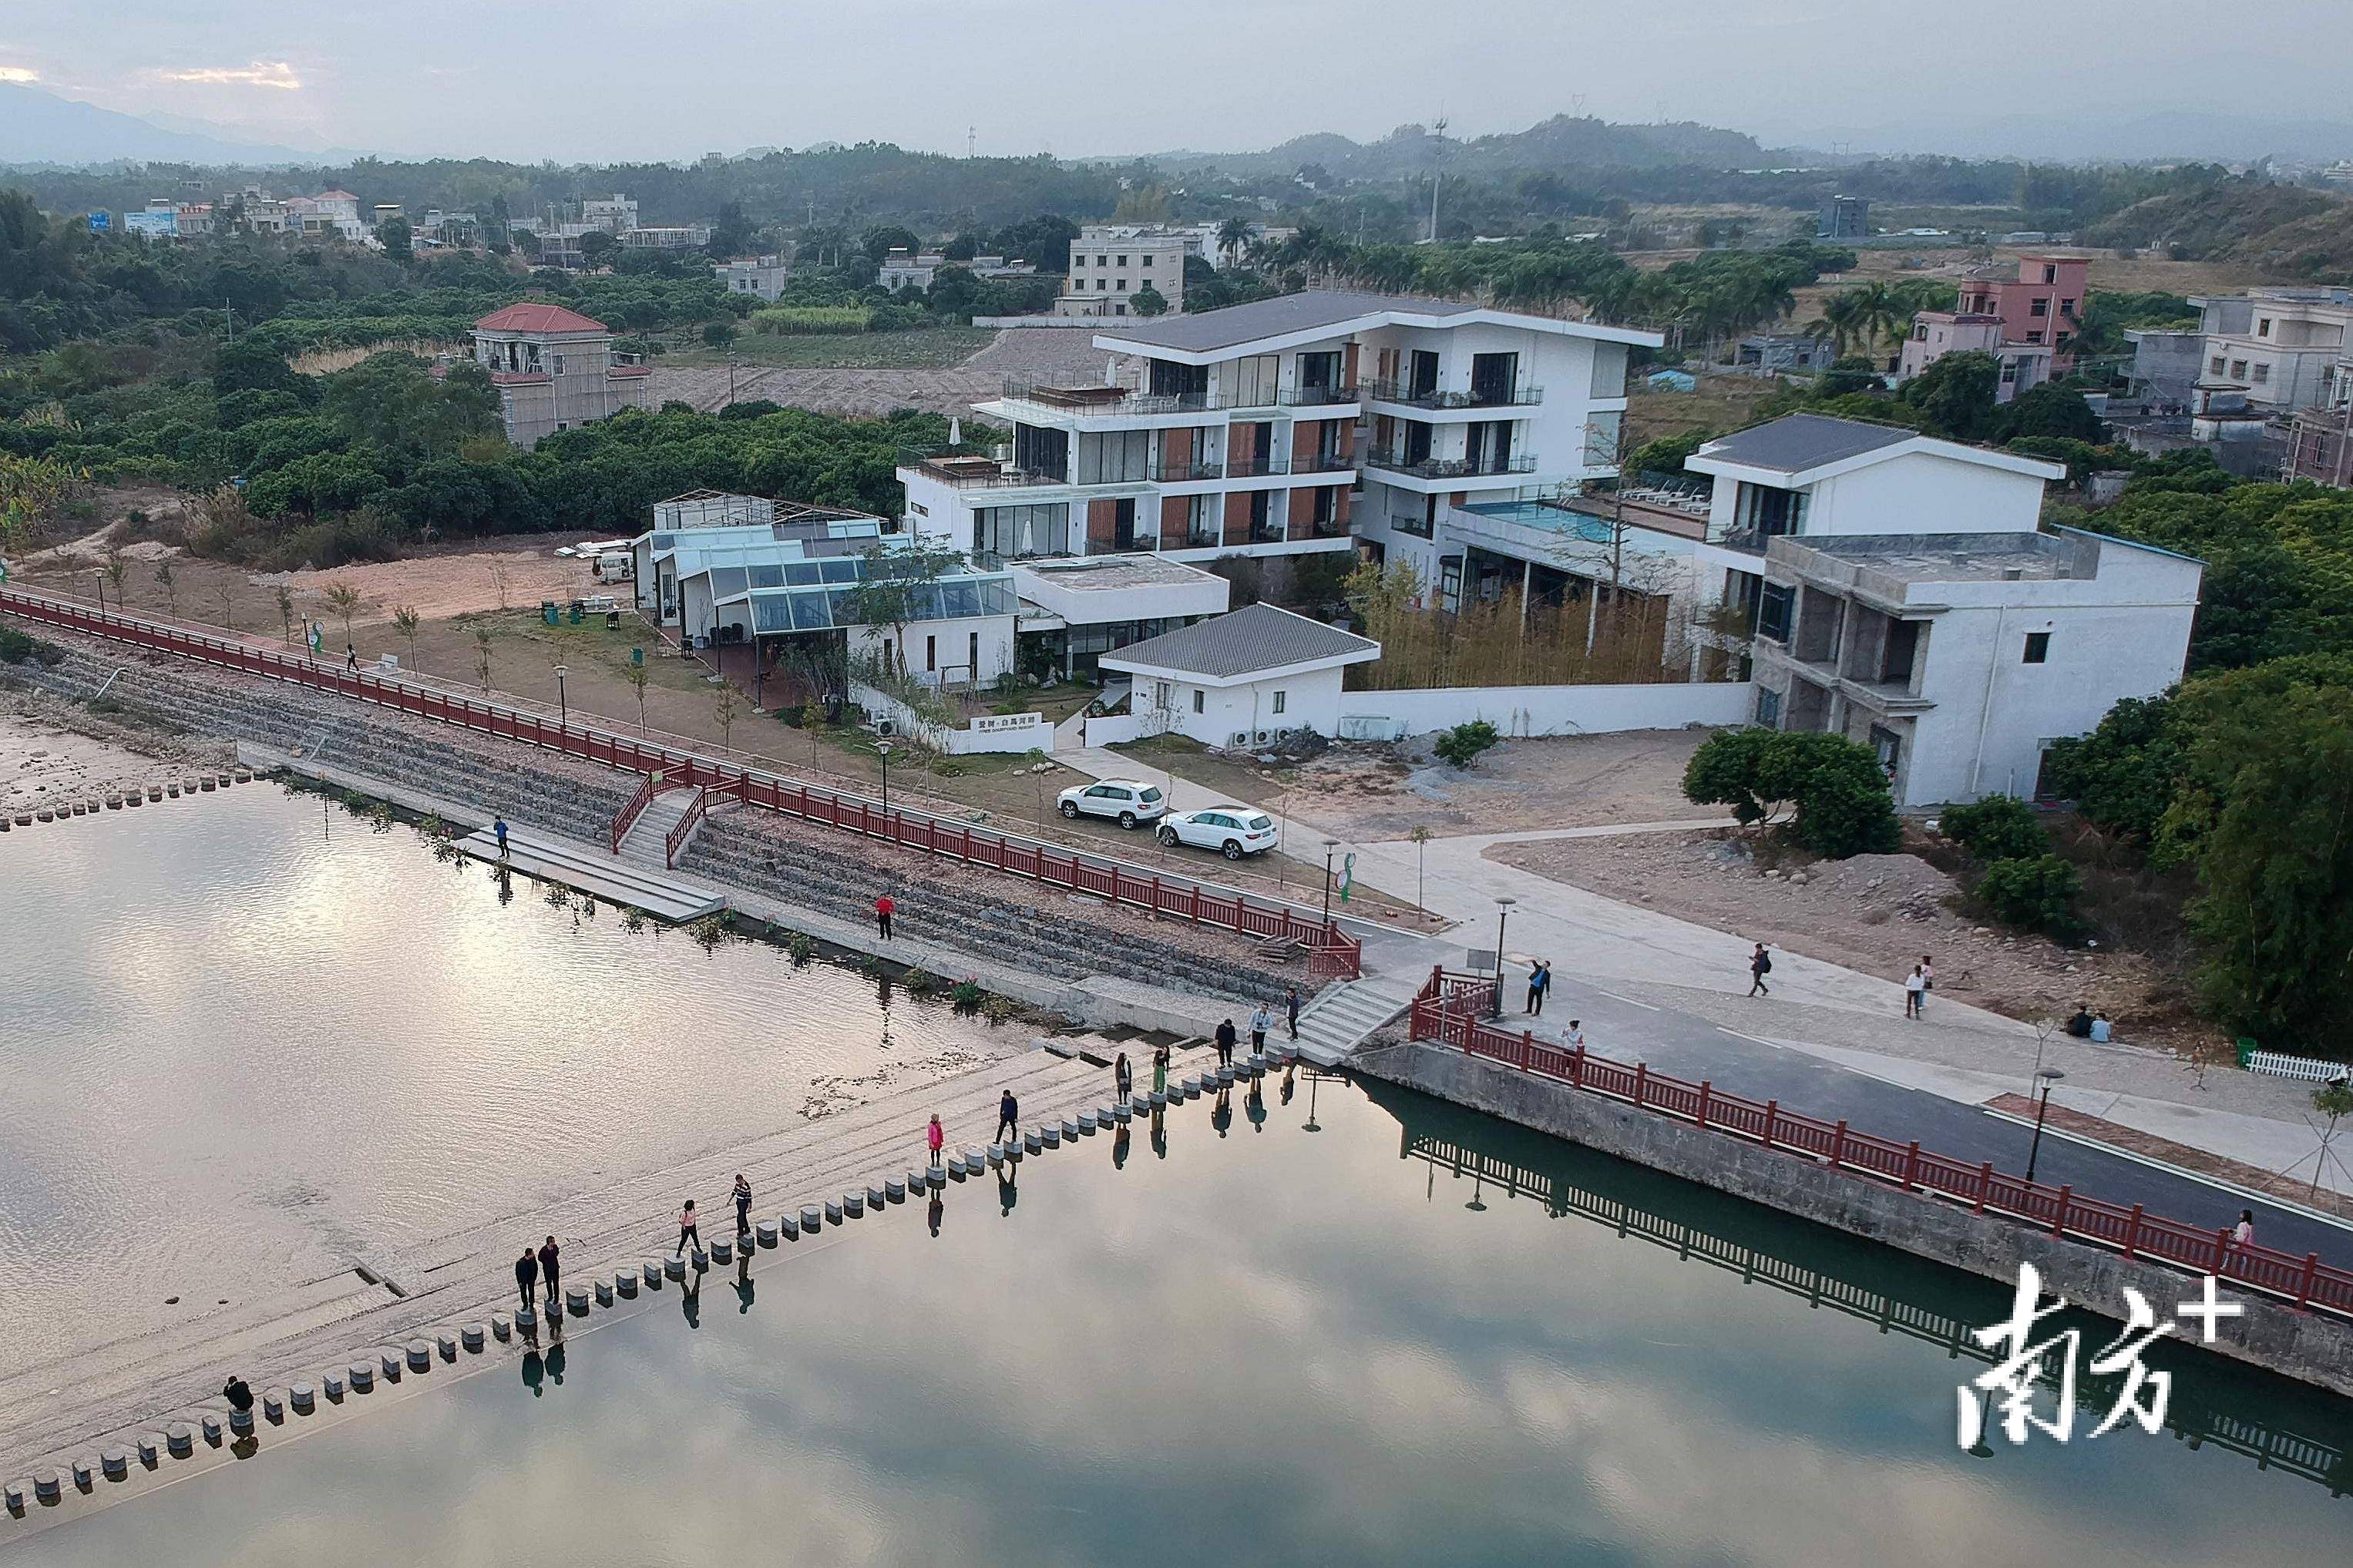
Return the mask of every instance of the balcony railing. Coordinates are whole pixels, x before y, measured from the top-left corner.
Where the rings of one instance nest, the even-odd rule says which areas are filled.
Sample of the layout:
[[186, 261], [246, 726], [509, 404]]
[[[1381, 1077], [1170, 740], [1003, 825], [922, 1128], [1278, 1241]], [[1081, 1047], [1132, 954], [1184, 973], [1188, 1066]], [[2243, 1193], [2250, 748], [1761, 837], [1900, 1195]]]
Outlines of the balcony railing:
[[1173, 548], [1198, 549], [1220, 547], [1223, 543], [1223, 536], [1221, 531], [1213, 529], [1205, 531], [1194, 531], [1179, 537]]
[[1275, 543], [1285, 542], [1287, 539], [1286, 526], [1282, 523], [1272, 521], [1251, 524], [1249, 537], [1251, 543]]
[[1294, 458], [1292, 471], [1295, 474], [1313, 474], [1344, 472], [1353, 472], [1356, 461], [1353, 455], [1336, 452], [1313, 453]]
[[1518, 455], [1503, 458], [1426, 458], [1409, 462], [1399, 452], [1369, 452], [1364, 460], [1367, 467], [1431, 480], [1506, 475], [1533, 472], [1537, 465], [1534, 455]]
[[1233, 458], [1227, 464], [1227, 478], [1236, 479], [1284, 476], [1291, 472], [1290, 458], [1280, 455]]
[[1435, 410], [1462, 409], [1536, 405], [1542, 403], [1544, 393], [1541, 386], [1519, 384], [1504, 388], [1472, 389], [1468, 391], [1414, 391], [1409, 384], [1394, 379], [1376, 379], [1365, 383], [1365, 395], [1371, 400]]
[[1357, 384], [1343, 383], [1328, 385], [1309, 385], [1292, 388], [1278, 394], [1279, 405], [1284, 406], [1323, 406], [1352, 404], [1359, 400], [1361, 394]]
[[1150, 467], [1150, 476], [1154, 480], [1163, 482], [1180, 482], [1219, 479], [1224, 474], [1224, 464], [1216, 460], [1195, 460], [1187, 462], [1154, 462]]
[[1028, 403], [1052, 413], [1068, 416], [1140, 416], [1265, 408], [1335, 406], [1356, 403], [1361, 395], [1356, 384], [1281, 388], [1271, 392], [1231, 392], [1154, 395], [1121, 386], [1055, 385], [1024, 378], [1005, 378], [1001, 383], [1002, 398]]

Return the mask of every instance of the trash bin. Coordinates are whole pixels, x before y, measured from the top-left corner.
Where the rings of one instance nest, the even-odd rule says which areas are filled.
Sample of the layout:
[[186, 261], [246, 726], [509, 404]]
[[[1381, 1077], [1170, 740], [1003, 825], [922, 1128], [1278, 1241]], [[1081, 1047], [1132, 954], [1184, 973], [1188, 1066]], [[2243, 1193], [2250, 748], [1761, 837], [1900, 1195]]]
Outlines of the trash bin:
[[550, 600], [543, 600], [541, 606], [541, 615], [543, 624], [553, 627], [559, 624], [559, 613], [556, 602]]
[[2249, 1067], [2252, 1056], [2259, 1047], [2258, 1041], [2252, 1037], [2240, 1037], [2236, 1038], [2237, 1065], [2243, 1069]]
[[633, 647], [630, 655], [630, 663], [634, 666], [640, 666], [645, 662], [644, 656], [644, 650], [642, 647]]
[[577, 626], [582, 625], [586, 618], [585, 606], [576, 601], [572, 606], [569, 619], [571, 625]]

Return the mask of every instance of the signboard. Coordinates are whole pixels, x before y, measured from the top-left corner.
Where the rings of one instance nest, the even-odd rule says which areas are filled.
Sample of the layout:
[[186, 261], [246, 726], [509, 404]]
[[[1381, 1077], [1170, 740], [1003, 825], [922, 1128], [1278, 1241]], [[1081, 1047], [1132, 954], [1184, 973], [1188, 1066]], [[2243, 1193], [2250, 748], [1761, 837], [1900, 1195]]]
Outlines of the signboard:
[[88, 215], [88, 226], [90, 232], [107, 232], [111, 227], [111, 214], [104, 210], [94, 210]]

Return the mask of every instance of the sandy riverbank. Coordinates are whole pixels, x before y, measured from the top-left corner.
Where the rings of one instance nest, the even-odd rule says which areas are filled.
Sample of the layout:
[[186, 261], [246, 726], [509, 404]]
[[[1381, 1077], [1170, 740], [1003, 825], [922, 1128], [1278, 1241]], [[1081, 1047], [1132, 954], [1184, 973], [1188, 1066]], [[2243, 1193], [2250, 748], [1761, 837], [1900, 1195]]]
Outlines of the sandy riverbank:
[[33, 810], [79, 802], [95, 803], [109, 795], [182, 779], [197, 768], [216, 768], [233, 762], [233, 748], [216, 742], [177, 740], [149, 730], [111, 723], [104, 716], [78, 709], [69, 710], [51, 699], [26, 693], [0, 693], [0, 812]]

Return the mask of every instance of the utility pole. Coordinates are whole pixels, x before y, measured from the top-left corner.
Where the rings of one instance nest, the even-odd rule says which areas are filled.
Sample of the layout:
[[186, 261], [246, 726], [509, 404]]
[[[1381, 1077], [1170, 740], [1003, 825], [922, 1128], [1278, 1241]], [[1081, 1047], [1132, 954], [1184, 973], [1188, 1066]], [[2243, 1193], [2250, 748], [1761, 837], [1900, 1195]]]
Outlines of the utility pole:
[[972, 125], [968, 124], [967, 132], [967, 159], [971, 160], [975, 155], [976, 127]]

